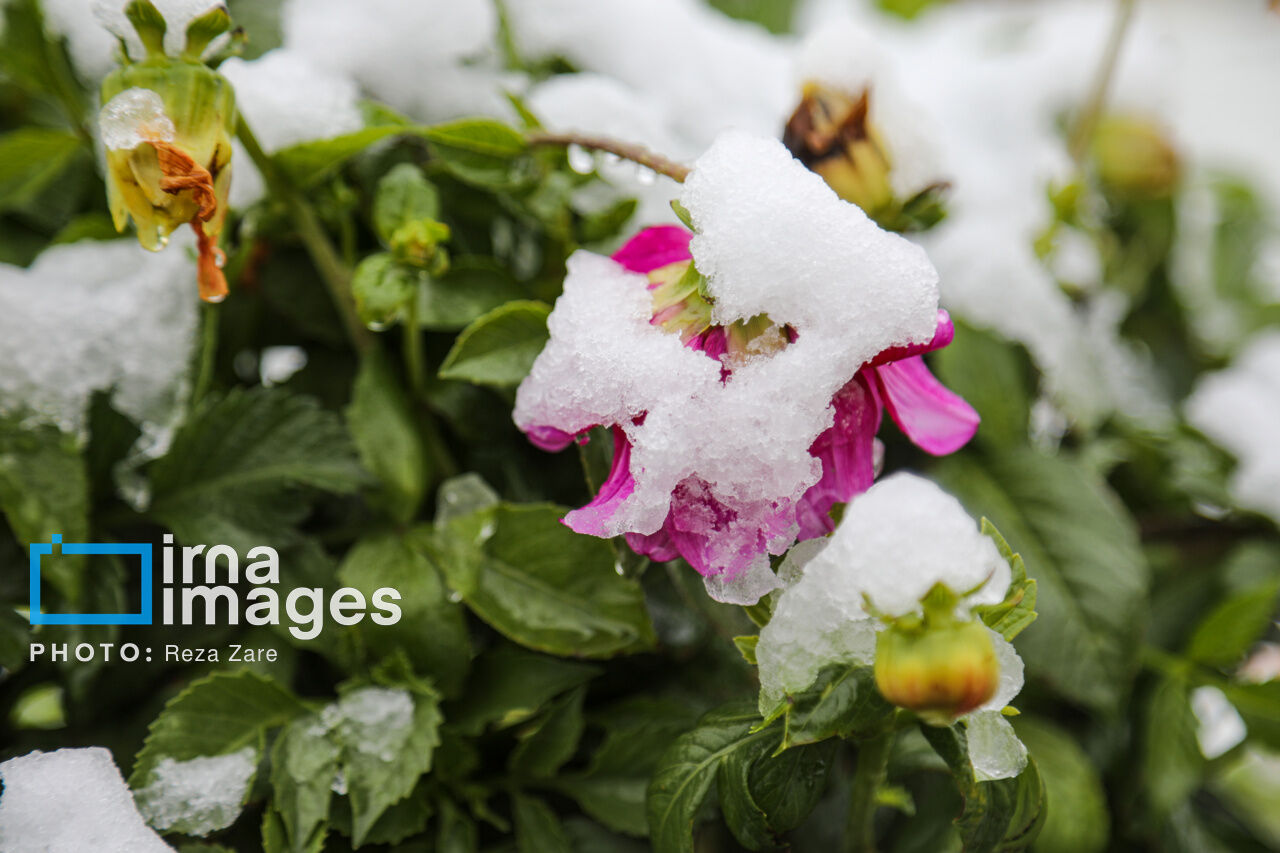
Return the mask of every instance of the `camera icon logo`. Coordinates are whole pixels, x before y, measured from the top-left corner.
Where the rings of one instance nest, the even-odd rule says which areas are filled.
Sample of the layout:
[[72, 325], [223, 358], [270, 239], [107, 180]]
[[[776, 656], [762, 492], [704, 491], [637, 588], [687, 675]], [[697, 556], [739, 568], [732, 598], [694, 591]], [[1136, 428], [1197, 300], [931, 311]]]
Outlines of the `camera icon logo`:
[[[29, 621], [33, 625], [153, 625], [152, 588], [152, 545], [144, 543], [63, 543], [61, 534], [53, 534], [50, 543], [31, 543], [30, 548], [30, 608]], [[41, 608], [41, 565], [44, 557], [53, 555], [56, 549], [63, 555], [104, 555], [137, 556], [141, 562], [141, 598], [139, 613], [44, 613]]]

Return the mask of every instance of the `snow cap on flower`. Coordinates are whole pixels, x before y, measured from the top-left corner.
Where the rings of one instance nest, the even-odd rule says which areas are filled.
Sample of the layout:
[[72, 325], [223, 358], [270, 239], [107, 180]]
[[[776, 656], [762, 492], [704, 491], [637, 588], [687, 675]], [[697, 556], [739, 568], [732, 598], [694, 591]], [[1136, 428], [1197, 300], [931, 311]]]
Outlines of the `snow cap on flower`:
[[[682, 553], [703, 575], [724, 582], [768, 571], [767, 554], [782, 554], [798, 534], [797, 503], [823, 472], [809, 447], [833, 421], [832, 398], [868, 362], [889, 348], [932, 341], [938, 324], [936, 274], [921, 249], [881, 229], [791, 157], [779, 142], [731, 131], [696, 162], [680, 198], [697, 232], [688, 244], [716, 325], [727, 326], [764, 319], [791, 332], [789, 344], [743, 358], [728, 377], [709, 353], [681, 345], [681, 338], [653, 324], [649, 280], [622, 263], [581, 252], [570, 259], [564, 290], [548, 323], [552, 338], [517, 393], [515, 423], [548, 450], [565, 446], [574, 435], [596, 425], [615, 426], [625, 437], [631, 478], [565, 518], [573, 529], [592, 535], [646, 537], [662, 532], [674, 541], [645, 550], [663, 560]], [[656, 234], [675, 243], [678, 228]]]
[[[762, 688], [761, 708], [770, 711], [787, 693], [806, 689], [824, 665], [841, 662], [870, 664], [874, 657], [877, 631], [883, 626], [865, 606], [866, 601], [886, 617], [921, 613], [921, 599], [939, 582], [958, 594], [973, 590], [961, 607], [1002, 602], [1010, 583], [1012, 573], [991, 539], [982, 534], [957, 500], [929, 481], [904, 472], [881, 481], [847, 505], [843, 521], [821, 550], [804, 566], [802, 576], [779, 597], [773, 618], [763, 630], [757, 650]], [[1004, 655], [1013, 651], [1001, 637], [994, 643], [1004, 679]]]

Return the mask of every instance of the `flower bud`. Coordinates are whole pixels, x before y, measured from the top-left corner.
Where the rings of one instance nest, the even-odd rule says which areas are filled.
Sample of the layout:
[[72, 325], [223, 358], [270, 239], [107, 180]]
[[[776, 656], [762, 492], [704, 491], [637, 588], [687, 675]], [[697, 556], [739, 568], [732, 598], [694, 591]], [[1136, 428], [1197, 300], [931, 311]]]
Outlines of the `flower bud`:
[[[201, 298], [219, 302], [228, 293], [217, 242], [225, 218], [230, 181], [231, 136], [236, 120], [233, 89], [227, 80], [193, 57], [171, 58], [163, 53], [164, 22], [150, 3], [134, 1], [127, 10], [149, 54], [140, 62], [126, 64], [109, 75], [102, 84], [101, 134], [106, 152], [108, 202], [116, 229], [122, 231], [132, 217], [142, 246], [153, 251], [161, 250], [176, 227], [188, 222], [196, 233], [199, 253], [198, 276]], [[194, 21], [188, 32], [188, 43], [206, 44], [210, 32], [222, 26], [212, 13]]]
[[1112, 116], [1100, 122], [1093, 137], [1092, 152], [1100, 180], [1105, 185], [1126, 195], [1144, 198], [1163, 198], [1168, 196], [1176, 186], [1180, 173], [1180, 163], [1176, 152], [1158, 127], [1152, 122], [1130, 117]]
[[884, 697], [894, 704], [913, 711], [929, 724], [948, 725], [958, 717], [979, 707], [992, 698], [999, 683], [999, 669], [992, 640], [986, 626], [980, 621], [951, 621], [947, 624], [931, 626], [916, 619], [903, 619], [891, 625], [878, 635], [874, 669], [877, 686]]
[[890, 179], [891, 160], [878, 131], [868, 119], [871, 92], [864, 89], [857, 98], [838, 90], [816, 83], [807, 83], [804, 88], [802, 100], [785, 126], [783, 143], [805, 166], [822, 176], [840, 198], [856, 205], [873, 218], [886, 211], [895, 201]]

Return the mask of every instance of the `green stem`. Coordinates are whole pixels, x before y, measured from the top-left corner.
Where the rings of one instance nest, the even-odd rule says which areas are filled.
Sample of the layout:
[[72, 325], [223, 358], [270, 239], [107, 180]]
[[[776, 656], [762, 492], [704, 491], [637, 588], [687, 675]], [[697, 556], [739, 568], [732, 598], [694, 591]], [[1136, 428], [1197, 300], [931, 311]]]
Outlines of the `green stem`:
[[211, 387], [216, 361], [220, 315], [220, 305], [201, 302], [201, 348], [197, 375], [192, 392], [191, 401], [192, 405], [198, 404], [206, 395]]
[[424, 397], [426, 385], [425, 362], [422, 349], [422, 335], [418, 320], [418, 301], [416, 297], [409, 302], [407, 314], [403, 327], [403, 355], [411, 392], [414, 397], [420, 399]]
[[853, 781], [844, 842], [844, 853], [874, 853], [876, 849], [874, 819], [877, 808], [877, 793], [885, 778], [893, 739], [893, 732], [886, 732], [858, 742], [857, 764]]
[[286, 206], [302, 241], [326, 286], [341, 317], [348, 336], [354, 348], [362, 354], [371, 344], [372, 338], [357, 314], [351, 283], [351, 272], [331, 243], [314, 210], [264, 151], [242, 116], [237, 125], [237, 137], [243, 145], [250, 158], [261, 173], [271, 193]]
[[1069, 153], [1077, 168], [1082, 166], [1096, 127], [1103, 111], [1122, 47], [1134, 12], [1135, 0], [1118, 0], [1116, 13], [1100, 65], [1097, 70], [1089, 95], [1073, 127], [1069, 142]]

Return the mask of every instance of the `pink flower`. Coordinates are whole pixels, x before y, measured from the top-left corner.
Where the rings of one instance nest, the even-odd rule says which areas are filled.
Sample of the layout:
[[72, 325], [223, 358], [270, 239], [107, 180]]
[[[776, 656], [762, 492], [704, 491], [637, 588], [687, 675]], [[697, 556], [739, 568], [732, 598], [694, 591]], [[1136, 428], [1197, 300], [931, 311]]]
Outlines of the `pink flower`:
[[[939, 309], [936, 333], [927, 344], [888, 348], [864, 365], [833, 398], [834, 423], [814, 440], [808, 452], [822, 464], [821, 478], [795, 503], [786, 498], [764, 505], [732, 509], [716, 498], [708, 484], [696, 476], [685, 478], [672, 492], [666, 519], [655, 533], [625, 533], [630, 548], [659, 562], [681, 556], [704, 576], [734, 579], [769, 553], [779, 554], [794, 541], [824, 536], [834, 528], [828, 512], [834, 504], [846, 502], [871, 486], [875, 475], [875, 439], [884, 409], [914, 444], [933, 455], [945, 455], [962, 447], [975, 433], [980, 417], [964, 400], [937, 382], [920, 356], [950, 343], [955, 332], [947, 313]], [[730, 377], [742, 358], [781, 350], [796, 339], [795, 330], [774, 326], [764, 317], [723, 327], [712, 322], [710, 307], [689, 276], [691, 233], [674, 225], [646, 228], [614, 254], [613, 260], [627, 270], [648, 276], [654, 311], [650, 323], [680, 336], [686, 345], [721, 363], [721, 382]], [[607, 522], [637, 486], [631, 470], [632, 446], [621, 424], [611, 423], [615, 452], [610, 474], [591, 503], [566, 515], [565, 523], [580, 533], [607, 537]], [[545, 450], [560, 450], [576, 437], [551, 425], [525, 425], [530, 440]], [[633, 423], [643, 423], [643, 413]]]

